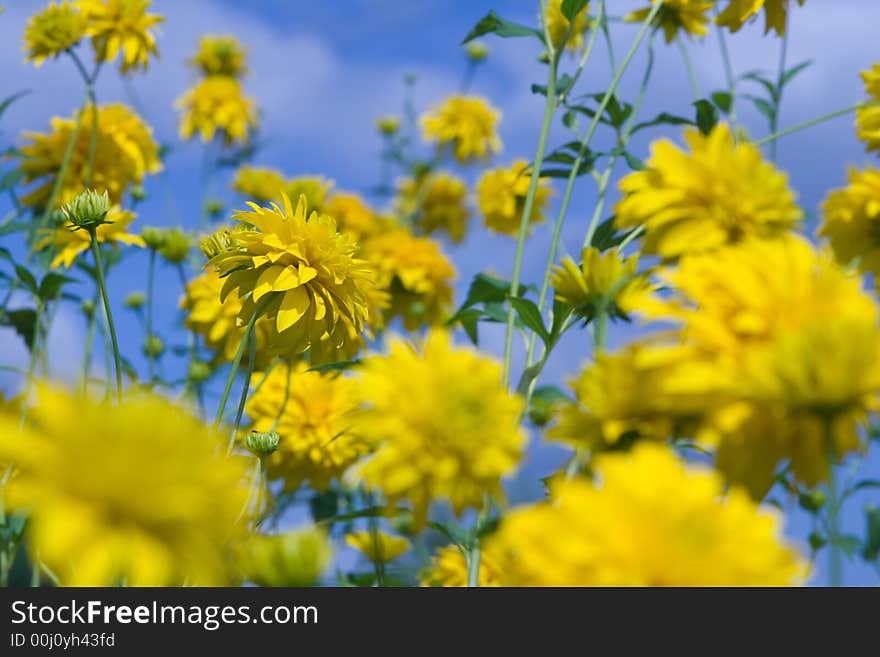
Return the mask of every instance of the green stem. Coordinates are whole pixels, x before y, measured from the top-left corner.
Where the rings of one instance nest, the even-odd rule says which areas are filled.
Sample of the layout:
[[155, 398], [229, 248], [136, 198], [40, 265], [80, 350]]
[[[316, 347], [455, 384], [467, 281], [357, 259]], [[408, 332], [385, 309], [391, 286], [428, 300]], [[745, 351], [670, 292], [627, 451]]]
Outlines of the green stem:
[[82, 364], [82, 380], [81, 384], [83, 397], [87, 394], [88, 386], [89, 368], [94, 345], [94, 341], [97, 325], [97, 313], [98, 299], [94, 299], [94, 306], [88, 321], [85, 346]]
[[851, 113], [863, 108], [876, 105], [877, 101], [863, 101], [852, 106], [826, 114], [816, 118], [769, 135], [754, 142], [757, 147], [768, 143], [772, 143], [781, 138], [828, 121]]
[[227, 455], [232, 452], [239, 429], [244, 409], [250, 389], [250, 383], [254, 369], [256, 352], [256, 333], [252, 326], [249, 335], [248, 364], [237, 409], [234, 425], [227, 447]]
[[484, 495], [483, 505], [476, 522], [475, 530], [475, 534], [473, 538], [473, 544], [466, 550], [467, 580], [467, 586], [472, 588], [479, 587], [479, 580], [481, 561], [481, 549], [479, 536], [479, 532], [488, 520], [491, 512], [492, 504], [492, 499], [488, 493]]
[[91, 247], [95, 262], [97, 280], [103, 303], [112, 346], [115, 369], [117, 397], [117, 401], [121, 404], [123, 387], [122, 380], [122, 372], [119, 347], [104, 275], [101, 255], [96, 232], [96, 227], [92, 226], [88, 230], [90, 237]]
[[839, 525], [840, 503], [835, 466], [836, 458], [836, 452], [835, 448], [833, 418], [829, 416], [824, 418], [825, 438], [825, 443], [829, 469], [827, 510], [828, 532], [829, 566], [829, 586], [838, 587], [842, 585], [843, 576], [842, 571], [843, 566], [840, 545], [840, 529]]
[[702, 97], [700, 87], [692, 61], [688, 52], [687, 47], [681, 36], [675, 39], [683, 59], [694, 99], [699, 101]]
[[735, 109], [736, 93], [736, 80], [733, 71], [732, 62], [724, 32], [724, 28], [720, 26], [716, 26], [719, 41], [719, 45], [726, 79], [728, 87], [728, 92], [731, 98], [729, 114], [730, 118], [732, 124], [736, 125], [736, 113]]
[[147, 355], [148, 367], [148, 379], [151, 386], [154, 379], [154, 352], [150, 345], [153, 335], [153, 307], [156, 249], [150, 249], [148, 269], [146, 308], [146, 337], [148, 345]]
[[594, 357], [605, 350], [607, 343], [607, 338], [609, 319], [608, 313], [606, 307], [599, 307], [593, 319]]
[[40, 345], [41, 328], [44, 309], [44, 304], [38, 300], [37, 303], [30, 357], [26, 380], [25, 389], [22, 396], [20, 421], [19, 426], [20, 430], [23, 429], [26, 421], [28, 408], [28, 401], [33, 384], [35, 370], [37, 364]]
[[[778, 128], [780, 109], [783, 91], [783, 82], [786, 66], [788, 39], [788, 30], [784, 30], [781, 42], [778, 72], [776, 87], [776, 99], [774, 105], [774, 110], [770, 118], [770, 130], [771, 134], [776, 133]], [[778, 142], [774, 140], [770, 145], [770, 156], [773, 162], [777, 161]]]

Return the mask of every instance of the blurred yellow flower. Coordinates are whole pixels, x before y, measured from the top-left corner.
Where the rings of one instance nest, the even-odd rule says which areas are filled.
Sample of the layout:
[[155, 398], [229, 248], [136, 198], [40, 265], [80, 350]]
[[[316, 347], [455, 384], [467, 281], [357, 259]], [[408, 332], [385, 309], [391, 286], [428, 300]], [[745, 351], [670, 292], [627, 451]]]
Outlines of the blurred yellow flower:
[[399, 184], [397, 203], [399, 215], [410, 218], [421, 233], [428, 235], [441, 231], [447, 233], [453, 242], [458, 243], [463, 240], [467, 232], [470, 211], [467, 205], [468, 190], [464, 182], [459, 178], [444, 171], [424, 176], [419, 179], [405, 178]]
[[326, 179], [322, 176], [301, 176], [289, 179], [285, 182], [284, 192], [290, 199], [298, 199], [300, 195], [304, 195], [306, 199], [308, 207], [314, 211], [322, 214], [326, 214], [324, 207], [328, 193], [334, 185], [334, 181]]
[[157, 56], [155, 35], [153, 28], [165, 19], [161, 16], [147, 13], [152, 0], [77, 0], [76, 4], [88, 21], [88, 34], [91, 38], [99, 62], [113, 62], [121, 51], [123, 56], [120, 67], [123, 74], [134, 68], [146, 70], [150, 56]]
[[[781, 37], [786, 31], [789, 0], [729, 0], [729, 4], [717, 17], [718, 24], [729, 28], [731, 32], [737, 32], [749, 19], [758, 14], [762, 8], [765, 13], [765, 34], [773, 30]], [[803, 5], [806, 0], [798, 0], [798, 5]]]
[[545, 16], [546, 26], [551, 41], [557, 50], [569, 32], [565, 45], [568, 50], [575, 52], [584, 48], [584, 34], [588, 27], [588, 19], [589, 1], [576, 15], [573, 24], [563, 15], [562, 10], [563, 0], [548, 0], [546, 4], [546, 12]]
[[861, 73], [870, 101], [874, 104], [857, 110], [857, 137], [866, 144], [867, 151], [880, 153], [880, 64], [874, 64], [870, 70]]
[[246, 545], [242, 560], [243, 571], [247, 579], [257, 585], [267, 587], [307, 587], [316, 585], [332, 560], [334, 551], [324, 531], [314, 527], [301, 527], [281, 534], [273, 535], [257, 535], [251, 538]]
[[249, 199], [259, 203], [267, 203], [274, 200], [279, 200], [286, 184], [286, 180], [281, 172], [273, 168], [244, 165], [237, 170], [232, 183], [232, 188]]
[[576, 264], [572, 258], [566, 257], [554, 268], [551, 279], [556, 298], [570, 305], [581, 315], [591, 316], [600, 304], [608, 304], [607, 310], [612, 313], [625, 312], [635, 303], [646, 286], [644, 278], [637, 275], [638, 263], [638, 254], [626, 258], [613, 249], [603, 252], [593, 246], [583, 248], [581, 264]]
[[[483, 172], [477, 184], [477, 202], [487, 228], [494, 233], [517, 236], [529, 186], [531, 173], [525, 160], [518, 160], [507, 168], [501, 167]], [[530, 216], [528, 221], [530, 226], [544, 221], [543, 213], [552, 191], [546, 179], [539, 179]]]
[[[158, 146], [148, 125], [132, 110], [120, 103], [97, 107], [97, 134], [91, 188], [107, 190], [111, 204], [119, 204], [130, 186], [141, 184], [146, 174], [162, 170]], [[22, 197], [21, 202], [28, 207], [41, 207], [48, 202], [57, 177], [61, 169], [68, 143], [75, 128], [77, 117], [68, 118], [55, 117], [51, 121], [51, 131], [47, 133], [29, 132], [23, 136], [31, 141], [21, 146], [19, 170], [23, 172], [25, 184], [35, 181], [41, 181], [38, 186]], [[82, 114], [80, 127], [56, 204], [59, 207], [83, 191], [89, 168], [89, 157], [92, 139], [93, 108], [89, 107]]]
[[423, 237], [416, 237], [401, 228], [381, 234], [370, 239], [364, 245], [363, 257], [367, 259], [376, 272], [378, 288], [390, 294], [391, 302], [386, 311], [386, 321], [401, 316], [406, 330], [414, 330], [422, 326], [434, 324], [442, 320], [452, 300], [452, 282], [456, 275], [455, 269], [434, 241]]
[[244, 302], [239, 317], [245, 323], [262, 306], [260, 314], [274, 321], [279, 349], [304, 351], [327, 335], [339, 340], [335, 347], [343, 348], [352, 339], [349, 333], [335, 331], [344, 316], [359, 334], [368, 315], [364, 287], [370, 284], [373, 276], [366, 261], [355, 258], [356, 244], [350, 236], [338, 233], [333, 218], [307, 211], [306, 196], [300, 195], [295, 211], [287, 196], [283, 196], [283, 207], [274, 204], [268, 209], [249, 202], [250, 211], [237, 211], [232, 218], [252, 228], [236, 232], [230, 248], [215, 255], [206, 266], [214, 266], [225, 280], [221, 300], [237, 289]]
[[717, 366], [694, 349], [683, 345], [644, 342], [631, 345], [616, 353], [599, 353], [595, 363], [586, 366], [578, 377], [569, 382], [577, 400], [562, 406], [558, 424], [548, 431], [549, 438], [596, 449], [614, 445], [623, 439], [639, 438], [657, 440], [690, 435], [696, 423], [715, 401], [722, 382]]
[[180, 134], [183, 139], [188, 139], [197, 133], [204, 142], [210, 142], [218, 132], [222, 135], [223, 143], [227, 146], [248, 141], [252, 132], [257, 126], [258, 121], [256, 109], [253, 100], [244, 95], [240, 84], [236, 79], [225, 76], [216, 75], [205, 78], [178, 100], [175, 106], [183, 112], [180, 125]]
[[5, 493], [12, 508], [28, 509], [32, 549], [59, 577], [63, 584], [74, 586], [106, 586], [125, 581], [127, 585], [220, 584], [228, 581], [227, 543], [239, 534], [238, 517], [246, 498], [244, 461], [218, 456], [216, 437], [201, 423], [163, 398], [145, 395], [131, 397], [118, 406], [96, 402], [54, 388], [40, 386], [38, 407], [29, 410], [34, 422], [20, 434], [17, 420], [0, 416], [0, 458], [14, 461], [20, 473]]
[[[74, 227], [70, 224], [66, 224], [53, 229], [44, 229], [40, 240], [37, 244], [37, 250], [49, 250], [55, 254], [50, 268], [57, 268], [63, 266], [69, 269], [73, 264], [78, 256], [89, 249], [91, 245], [91, 239], [89, 233], [85, 230]], [[95, 231], [98, 242], [102, 244], [106, 243], [118, 248], [119, 244], [144, 247], [145, 243], [141, 237], [128, 232], [129, 225], [136, 219], [136, 214], [130, 211], [114, 207], [107, 214], [107, 223], [100, 224]]]
[[[650, 0], [655, 5], [662, 1], [663, 5], [660, 9], [654, 20], [658, 29], [662, 29], [667, 43], [672, 43], [681, 31], [691, 36], [701, 37], [708, 34], [711, 18], [707, 13], [713, 8], [714, 0]], [[624, 20], [631, 22], [641, 22], [647, 18], [652, 9], [650, 6], [632, 12], [625, 16]]]
[[404, 500], [412, 504], [416, 527], [424, 524], [431, 502], [446, 499], [457, 513], [482, 506], [484, 495], [502, 497], [501, 479], [516, 470], [525, 448], [526, 437], [519, 424], [524, 407], [523, 400], [509, 392], [501, 383], [501, 368], [499, 363], [471, 349], [452, 346], [449, 334], [434, 329], [426, 336], [422, 355], [401, 339], [391, 339], [387, 356], [374, 356], [364, 361], [360, 378], [366, 400], [365, 415], [358, 421], [357, 432], [376, 446], [376, 453], [355, 467], [355, 479], [382, 493], [392, 505]]
[[323, 211], [337, 222], [340, 232], [345, 232], [350, 234], [358, 240], [362, 240], [369, 236], [381, 231], [385, 225], [374, 212], [358, 194], [343, 192], [334, 192], [327, 200], [324, 206]]
[[860, 270], [880, 275], [880, 170], [871, 167], [861, 172], [852, 168], [849, 173], [849, 185], [845, 188], [832, 191], [823, 204], [824, 222], [820, 229], [819, 234], [828, 238], [838, 260], [845, 266], [855, 263]]
[[222, 35], [205, 35], [199, 40], [198, 50], [189, 62], [196, 69], [206, 76], [219, 75], [240, 78], [246, 74], [247, 70], [245, 49], [234, 36]]
[[400, 127], [400, 119], [396, 116], [385, 116], [376, 119], [375, 124], [380, 133], [387, 136], [391, 136], [397, 133]]
[[497, 124], [501, 116], [500, 111], [494, 108], [484, 99], [477, 97], [455, 95], [450, 97], [427, 113], [421, 120], [425, 140], [436, 144], [441, 147], [447, 144], [452, 146], [455, 158], [462, 164], [478, 159], [484, 159], [501, 149], [501, 143], [497, 133]]
[[70, 2], [64, 0], [60, 3], [52, 2], [44, 9], [31, 17], [25, 27], [24, 41], [25, 61], [31, 61], [38, 67], [47, 59], [58, 55], [79, 42], [86, 35], [87, 23], [85, 16]]
[[412, 548], [411, 542], [406, 538], [389, 534], [381, 531], [374, 533], [367, 531], [359, 531], [345, 536], [346, 543], [366, 556], [373, 562], [387, 563], [403, 555]]
[[[420, 581], [423, 586], [446, 587], [467, 587], [467, 563], [464, 555], [458, 547], [450, 545], [441, 547], [431, 559], [431, 565], [419, 574]], [[483, 546], [481, 552], [480, 569], [478, 583], [478, 587], [495, 587], [505, 585], [504, 571], [493, 549]]]
[[498, 531], [488, 542], [502, 555], [506, 578], [514, 585], [539, 586], [780, 586], [802, 584], [808, 568], [796, 550], [784, 542], [777, 512], [759, 509], [743, 492], [735, 488], [726, 491], [722, 480], [716, 473], [703, 467], [683, 464], [667, 447], [645, 444], [636, 447], [633, 452], [603, 455], [597, 462], [598, 481], [591, 484], [580, 480], [560, 481], [551, 487], [551, 500], [515, 510], [504, 518]]
[[644, 223], [643, 253], [673, 258], [689, 252], [708, 251], [749, 236], [770, 237], [786, 233], [802, 218], [802, 212], [795, 203], [795, 196], [788, 186], [787, 176], [770, 163], [764, 162], [757, 147], [749, 143], [735, 143], [727, 125], [719, 123], [707, 137], [695, 129], [685, 131], [685, 139], [691, 150], [689, 154], [665, 139], [653, 143], [647, 170], [629, 174], [619, 184], [624, 196], [617, 205], [615, 224], [619, 229], [632, 229]]
[[245, 408], [247, 416], [251, 418], [256, 431], [277, 431], [281, 438], [277, 450], [267, 459], [268, 477], [283, 480], [285, 490], [294, 491], [305, 481], [318, 490], [326, 490], [332, 480], [339, 477], [354, 463], [369, 451], [369, 445], [359, 438], [353, 429], [361, 400], [357, 383], [351, 379], [334, 373], [324, 374], [314, 371], [308, 371], [305, 365], [296, 366], [278, 365], [264, 378], [256, 374], [254, 381], [263, 380], [262, 385], [252, 393]]

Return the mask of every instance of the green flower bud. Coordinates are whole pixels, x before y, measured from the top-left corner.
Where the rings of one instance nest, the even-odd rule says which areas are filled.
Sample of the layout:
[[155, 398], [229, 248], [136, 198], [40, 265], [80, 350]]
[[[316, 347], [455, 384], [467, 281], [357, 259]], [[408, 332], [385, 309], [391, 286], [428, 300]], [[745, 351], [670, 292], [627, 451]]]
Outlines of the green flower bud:
[[49, 218], [49, 225], [58, 228], [63, 227], [69, 223], [66, 215], [64, 211], [59, 209], [51, 211]]
[[263, 432], [251, 431], [247, 436], [246, 441], [246, 445], [250, 451], [259, 456], [265, 456], [275, 452], [280, 441], [280, 437], [278, 433], [274, 431]]
[[154, 335], [146, 337], [143, 347], [143, 351], [146, 356], [153, 359], [159, 358], [164, 352], [164, 344], [160, 337]]
[[166, 230], [162, 228], [149, 226], [143, 228], [141, 236], [147, 247], [152, 250], [159, 250], [165, 242], [166, 238]]
[[157, 248], [161, 256], [173, 264], [177, 264], [183, 261], [188, 255], [191, 243], [191, 238], [178, 228], [173, 228], [165, 230], [164, 243]]
[[106, 190], [101, 194], [94, 190], [85, 190], [70, 201], [63, 209], [68, 220], [76, 227], [81, 229], [92, 230], [106, 222], [106, 217], [110, 207], [108, 194]]
[[214, 199], [212, 199], [205, 202], [204, 208], [205, 212], [209, 217], [213, 218], [217, 218], [223, 213], [224, 207], [221, 201]]
[[217, 255], [233, 248], [236, 246], [236, 240], [232, 231], [228, 229], [224, 228], [202, 239], [199, 244], [200, 249], [207, 259], [211, 259]]
[[376, 126], [380, 133], [387, 136], [392, 136], [398, 132], [400, 125], [400, 119], [395, 116], [385, 116], [376, 120]]
[[827, 500], [826, 493], [821, 489], [818, 488], [807, 493], [800, 494], [798, 498], [799, 504], [803, 509], [811, 513], [816, 513], [824, 506]]
[[190, 381], [197, 384], [204, 382], [212, 375], [212, 369], [209, 364], [199, 361], [193, 361], [189, 364], [187, 376]]
[[134, 201], [143, 201], [146, 197], [146, 192], [141, 185], [135, 185], [130, 189], [129, 194], [130, 198]]
[[467, 55], [470, 60], [474, 62], [480, 62], [487, 58], [490, 52], [489, 47], [484, 43], [477, 41], [473, 41], [467, 44], [466, 49]]
[[94, 313], [96, 308], [96, 304], [94, 300], [90, 299], [86, 299], [81, 302], [80, 307], [82, 311], [86, 317], [91, 318]]
[[128, 308], [134, 310], [139, 310], [145, 305], [145, 295], [138, 290], [127, 295], [124, 300], [124, 305]]

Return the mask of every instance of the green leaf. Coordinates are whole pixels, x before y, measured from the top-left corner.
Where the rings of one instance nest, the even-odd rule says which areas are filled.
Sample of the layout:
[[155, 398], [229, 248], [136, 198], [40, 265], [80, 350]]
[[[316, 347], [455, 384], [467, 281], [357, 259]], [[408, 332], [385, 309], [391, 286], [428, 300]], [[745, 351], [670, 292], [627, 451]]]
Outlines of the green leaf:
[[29, 350], [33, 347], [36, 325], [36, 311], [33, 309], [21, 309], [17, 310], [7, 311], [0, 318], [0, 324], [14, 328], [17, 334], [23, 338]]
[[705, 99], [701, 99], [692, 104], [696, 109], [696, 123], [701, 132], [705, 135], [708, 135], [716, 125], [719, 119], [718, 110], [712, 103]]
[[21, 265], [15, 265], [15, 269], [18, 280], [28, 288], [33, 294], [38, 295], [38, 287], [36, 279], [30, 271]]
[[695, 122], [689, 119], [663, 112], [655, 117], [655, 118], [648, 121], [636, 124], [631, 131], [631, 134], [634, 134], [640, 130], [661, 125], [695, 125]]
[[733, 96], [728, 92], [716, 92], [711, 94], [711, 101], [725, 114], [729, 114], [733, 104]]
[[50, 301], [56, 299], [59, 295], [64, 284], [68, 282], [75, 282], [75, 279], [54, 272], [50, 272], [44, 277], [39, 286], [38, 293], [38, 297], [44, 302]]
[[778, 92], [776, 88], [775, 83], [762, 76], [759, 72], [751, 72], [742, 76], [743, 78], [760, 84], [767, 92], [769, 97], [774, 104], [777, 104], [779, 99]]
[[462, 309], [470, 307], [478, 303], [497, 302], [503, 302], [508, 296], [511, 286], [510, 282], [504, 279], [488, 274], [481, 272], [474, 276], [468, 290], [465, 301], [462, 306]]
[[574, 309], [567, 303], [558, 299], [554, 299], [553, 308], [553, 315], [550, 332], [551, 341], [555, 344], [561, 336], [566, 322]]
[[329, 363], [312, 367], [306, 371], [317, 372], [323, 373], [337, 371], [345, 371], [357, 366], [362, 362], [360, 359], [351, 359], [353, 360], [348, 360]]
[[588, 4], [590, 0], [563, 0], [561, 7], [561, 11], [564, 17], [571, 22]]
[[532, 36], [544, 43], [544, 36], [539, 30], [526, 26], [508, 21], [499, 17], [494, 11], [490, 11], [484, 18], [480, 20], [464, 39], [462, 44], [466, 44], [472, 40], [486, 34], [493, 33], [503, 38]]
[[807, 60], [787, 69], [780, 79], [780, 88], [784, 88], [788, 84], [800, 73], [812, 65], [812, 60]]
[[545, 426], [552, 418], [554, 410], [570, 398], [557, 386], [548, 385], [546, 386], [540, 386], [535, 389], [530, 400], [528, 412], [529, 418], [536, 426]]
[[474, 346], [478, 346], [478, 323], [484, 312], [478, 309], [471, 308], [460, 311], [454, 316], [454, 320], [461, 324], [462, 327]]
[[337, 492], [332, 490], [321, 493], [317, 493], [310, 498], [309, 505], [311, 514], [313, 521], [317, 523], [333, 517], [337, 515], [339, 506], [339, 497]]
[[523, 324], [534, 331], [546, 345], [550, 343], [550, 336], [544, 324], [543, 318], [540, 311], [535, 303], [528, 299], [520, 297], [511, 297], [510, 301]]
[[765, 116], [768, 119], [772, 119], [775, 113], [775, 110], [773, 106], [765, 100], [754, 96], [746, 96], [755, 106], [761, 114]]
[[612, 216], [601, 222], [594, 233], [591, 241], [591, 245], [603, 252], [618, 245], [624, 238], [625, 234], [618, 234], [614, 225], [615, 216]]
[[851, 557], [862, 549], [863, 545], [861, 539], [857, 536], [849, 534], [846, 534], [839, 537], [836, 543], [844, 553], [849, 557]]
[[20, 222], [14, 222], [10, 221], [0, 226], [0, 236], [4, 236], [13, 233], [27, 230], [29, 228], [28, 224]]
[[3, 191], [15, 188], [24, 176], [24, 172], [18, 168], [5, 173], [1, 179], [0, 177], [0, 191]]
[[867, 479], [858, 481], [853, 487], [853, 491], [862, 490], [868, 488], [880, 488], [880, 480], [872, 479]]
[[862, 546], [862, 557], [868, 561], [876, 561], [880, 555], [880, 507], [869, 506], [865, 509], [866, 523], [866, 535], [865, 540]]
[[22, 90], [8, 97], [1, 102], [0, 103], [0, 116], [2, 116], [5, 112], [14, 102], [30, 93], [30, 90]]

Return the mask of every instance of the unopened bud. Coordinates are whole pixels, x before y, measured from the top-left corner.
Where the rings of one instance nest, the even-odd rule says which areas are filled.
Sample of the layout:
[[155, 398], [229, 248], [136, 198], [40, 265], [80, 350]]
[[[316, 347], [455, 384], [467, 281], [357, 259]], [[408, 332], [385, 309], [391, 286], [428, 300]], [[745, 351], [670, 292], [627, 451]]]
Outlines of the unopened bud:
[[146, 338], [143, 347], [143, 351], [146, 356], [153, 359], [159, 358], [164, 352], [165, 347], [163, 341], [157, 335], [151, 335]]
[[183, 261], [188, 255], [191, 243], [190, 237], [183, 232], [180, 228], [165, 229], [164, 242], [159, 248], [160, 255], [172, 264], [177, 264]]
[[489, 47], [484, 43], [478, 41], [474, 41], [467, 44], [466, 49], [467, 55], [470, 60], [474, 62], [480, 62], [487, 58], [490, 52]]
[[223, 213], [224, 207], [221, 201], [214, 199], [212, 199], [205, 202], [204, 209], [205, 212], [209, 217], [214, 218], [219, 217]]
[[187, 377], [190, 381], [197, 384], [204, 382], [211, 376], [212, 368], [206, 363], [199, 361], [193, 361], [189, 364]]
[[165, 241], [166, 237], [166, 230], [162, 228], [149, 226], [143, 228], [141, 236], [147, 247], [152, 250], [157, 250], [161, 248]]
[[94, 190], [85, 190], [70, 201], [63, 209], [68, 220], [79, 229], [93, 230], [98, 226], [106, 223], [106, 217], [109, 211], [109, 198], [106, 190], [101, 194]]
[[146, 197], [146, 192], [144, 188], [140, 185], [134, 185], [129, 191], [129, 195], [132, 200], [137, 201], [143, 201]]
[[280, 441], [280, 437], [278, 433], [274, 431], [263, 432], [251, 431], [247, 436], [246, 441], [246, 445], [250, 451], [257, 455], [262, 456], [268, 455], [274, 452], [278, 447]]
[[91, 299], [86, 299], [81, 302], [80, 307], [85, 316], [91, 318], [95, 312], [96, 306], [96, 302]]
[[127, 295], [124, 300], [124, 305], [128, 308], [134, 310], [138, 310], [144, 306], [145, 302], [145, 296], [142, 292], [136, 291]]
[[380, 133], [387, 136], [392, 136], [398, 132], [400, 125], [400, 121], [398, 117], [394, 116], [385, 116], [376, 120], [376, 126]]

